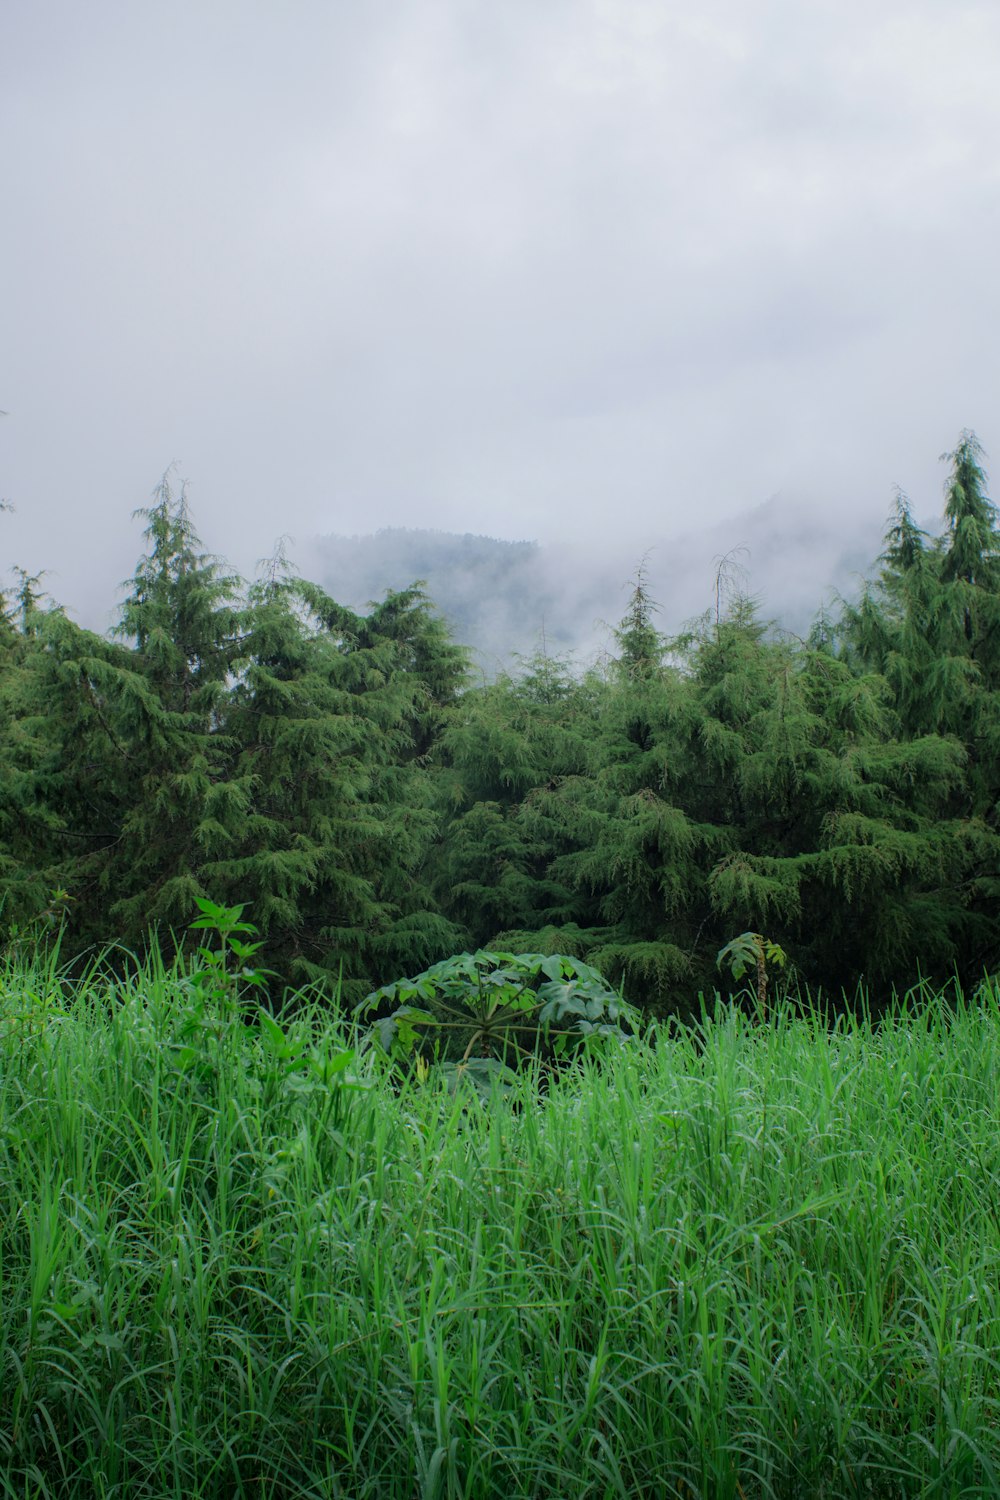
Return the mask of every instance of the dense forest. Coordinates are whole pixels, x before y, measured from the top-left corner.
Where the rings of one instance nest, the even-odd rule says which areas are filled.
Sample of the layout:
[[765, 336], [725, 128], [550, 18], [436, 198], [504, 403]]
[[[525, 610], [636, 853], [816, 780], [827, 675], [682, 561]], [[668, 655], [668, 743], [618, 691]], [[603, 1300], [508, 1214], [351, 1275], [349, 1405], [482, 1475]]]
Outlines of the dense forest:
[[723, 567], [706, 615], [680, 637], [663, 634], [641, 569], [608, 653], [586, 672], [542, 651], [491, 683], [473, 680], [465, 653], [417, 582], [358, 614], [291, 570], [280, 552], [250, 585], [202, 549], [184, 494], [165, 480], [144, 515], [146, 544], [109, 637], [83, 630], [24, 573], [6, 599], [0, 630], [0, 942], [32, 942], [60, 930], [63, 956], [142, 951], [151, 932], [180, 943], [199, 896], [249, 907], [276, 983], [338, 985], [347, 999], [464, 948], [496, 943], [512, 951], [560, 951], [588, 960], [650, 1011], [687, 1013], [719, 981], [715, 954], [737, 932], [760, 931], [787, 951], [799, 982], [836, 996], [863, 983], [875, 1002], [921, 977], [975, 979], [999, 966], [1000, 532], [975, 435], [966, 432], [949, 456], [941, 535], [920, 531], [905, 496], [897, 499], [882, 553], [858, 602], [822, 613], [805, 639], [771, 627]]

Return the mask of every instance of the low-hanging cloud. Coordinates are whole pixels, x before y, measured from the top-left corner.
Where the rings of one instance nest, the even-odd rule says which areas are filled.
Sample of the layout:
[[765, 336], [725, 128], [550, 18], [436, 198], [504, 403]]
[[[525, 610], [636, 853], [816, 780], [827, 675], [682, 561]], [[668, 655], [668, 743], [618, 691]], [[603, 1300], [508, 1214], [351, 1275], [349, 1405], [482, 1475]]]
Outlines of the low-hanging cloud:
[[[0, 491], [18, 510], [0, 519], [3, 557], [48, 576], [54, 596], [100, 624], [140, 547], [130, 514], [177, 458], [206, 544], [248, 571], [281, 532], [300, 537], [409, 525], [569, 544], [598, 558], [611, 546], [634, 555], [705, 526], [726, 526], [779, 491], [812, 514], [836, 514], [846, 529], [880, 523], [897, 481], [929, 510], [941, 490], [937, 456], [968, 425], [994, 447], [998, 386], [995, 352], [1000, 13], [990, 4], [912, 0], [796, 6], [781, 0], [714, 0], [691, 13], [645, 0], [567, 0], [372, 6], [184, 0], [168, 8], [52, 0], [8, 16], [0, 96], [8, 228], [0, 245], [5, 290], [0, 337]], [[301, 539], [296, 561], [310, 572], [309, 544]]]

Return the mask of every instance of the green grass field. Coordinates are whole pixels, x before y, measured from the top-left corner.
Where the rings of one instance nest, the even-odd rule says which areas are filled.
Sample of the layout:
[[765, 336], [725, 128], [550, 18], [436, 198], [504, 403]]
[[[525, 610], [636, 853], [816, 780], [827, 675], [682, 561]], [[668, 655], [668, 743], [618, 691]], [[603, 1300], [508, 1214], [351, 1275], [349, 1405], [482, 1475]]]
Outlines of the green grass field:
[[1000, 1006], [990, 990], [957, 1004], [919, 995], [880, 1027], [778, 1017], [764, 1030], [722, 1006], [702, 1030], [633, 1046], [603, 1066], [576, 1066], [540, 1093], [533, 1078], [488, 1106], [446, 1094], [434, 1076], [395, 1089], [373, 1052], [350, 1056], [348, 1040], [305, 1008], [278, 1033], [200, 1012], [181, 976], [154, 966], [125, 983], [91, 977], [70, 993], [50, 970], [9, 963], [0, 981], [0, 1491], [2, 1496], [465, 1498], [975, 1496], [1000, 1494]]

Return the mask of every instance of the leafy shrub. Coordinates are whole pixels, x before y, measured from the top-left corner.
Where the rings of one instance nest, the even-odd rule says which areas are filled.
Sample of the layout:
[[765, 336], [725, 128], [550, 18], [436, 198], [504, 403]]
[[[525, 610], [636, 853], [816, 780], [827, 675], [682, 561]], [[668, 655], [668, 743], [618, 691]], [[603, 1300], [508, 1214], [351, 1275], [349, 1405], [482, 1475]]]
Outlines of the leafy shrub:
[[464, 1076], [485, 1094], [494, 1082], [512, 1082], [513, 1068], [534, 1057], [549, 1062], [627, 1040], [636, 1030], [638, 1015], [594, 968], [565, 954], [518, 954], [480, 950], [473, 954], [466, 952], [435, 964], [416, 977], [400, 979], [371, 993], [356, 1010], [361, 1017], [374, 1017], [371, 1034], [376, 1045], [397, 1062], [440, 1063], [454, 1083]]
[[767, 1020], [767, 1008], [769, 977], [768, 964], [783, 969], [787, 962], [787, 956], [782, 947], [759, 933], [747, 931], [730, 940], [718, 953], [716, 962], [719, 969], [728, 964], [734, 979], [738, 982], [749, 972], [755, 975], [755, 995], [759, 1019], [763, 1021]]

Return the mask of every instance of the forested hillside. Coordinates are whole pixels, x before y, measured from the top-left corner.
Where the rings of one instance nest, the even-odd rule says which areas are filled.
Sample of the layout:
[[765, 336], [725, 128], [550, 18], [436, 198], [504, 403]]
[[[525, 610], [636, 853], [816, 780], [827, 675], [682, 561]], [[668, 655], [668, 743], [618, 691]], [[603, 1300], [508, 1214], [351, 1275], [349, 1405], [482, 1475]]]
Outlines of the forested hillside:
[[546, 560], [538, 543], [414, 528], [388, 528], [369, 535], [318, 537], [310, 548], [310, 569], [324, 588], [353, 607], [363, 609], [369, 600], [381, 598], [387, 589], [404, 588], [419, 579], [447, 623], [454, 638], [470, 649], [474, 663], [492, 677], [498, 661], [508, 661], [514, 654], [531, 650], [543, 630], [556, 649], [569, 651], [581, 644], [573, 638], [569, 623], [577, 614], [580, 602], [575, 590], [560, 589], [558, 601], [546, 589]]
[[6, 602], [0, 644], [0, 940], [31, 943], [60, 927], [67, 957], [114, 944], [140, 951], [151, 929], [181, 937], [198, 896], [249, 907], [276, 982], [342, 984], [348, 998], [467, 946], [570, 952], [624, 983], [628, 997], [659, 1012], [687, 1012], [719, 980], [714, 955], [733, 935], [750, 929], [782, 944], [802, 981], [836, 994], [863, 981], [876, 999], [922, 976], [976, 978], [1000, 965], [998, 800], [1000, 787], [1000, 534], [975, 436], [964, 433], [949, 462], [941, 535], [924, 535], [901, 497], [861, 601], [819, 617], [807, 639], [773, 631], [724, 575], [703, 619], [682, 637], [664, 637], [642, 573], [602, 663], [582, 673], [544, 652], [491, 683], [475, 682], [441, 618], [417, 587], [391, 591], [365, 614], [347, 608], [276, 558], [252, 585], [203, 552], [184, 498], [165, 483], [146, 514], [146, 545], [110, 638], [81, 629], [26, 576]]
[[860, 524], [801, 497], [778, 495], [758, 506], [706, 527], [694, 519], [694, 530], [637, 542], [615, 526], [609, 535], [569, 535], [552, 542], [508, 541], [481, 535], [415, 528], [389, 528], [365, 535], [321, 535], [305, 544], [306, 572], [339, 601], [362, 611], [389, 588], [406, 588], [419, 578], [456, 639], [469, 648], [476, 673], [491, 678], [540, 646], [583, 663], [605, 650], [609, 625], [622, 614], [629, 580], [640, 554], [652, 594], [676, 624], [702, 613], [720, 558], [727, 555], [771, 617], [798, 633], [806, 633], [819, 604], [834, 589], [851, 598], [879, 548], [879, 522]]

